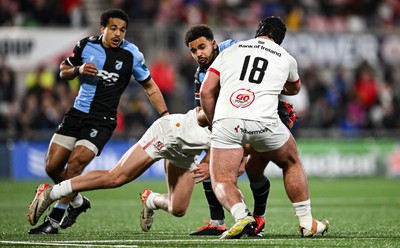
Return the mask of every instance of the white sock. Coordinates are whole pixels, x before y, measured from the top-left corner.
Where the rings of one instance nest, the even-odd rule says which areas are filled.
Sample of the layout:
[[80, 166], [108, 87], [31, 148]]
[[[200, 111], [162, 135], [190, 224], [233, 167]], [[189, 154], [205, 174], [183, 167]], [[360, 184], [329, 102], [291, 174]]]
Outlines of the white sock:
[[73, 208], [76, 208], [80, 207], [83, 203], [83, 197], [82, 195], [78, 193], [71, 201], [70, 203]]
[[292, 204], [295, 209], [295, 213], [299, 220], [300, 224], [300, 226], [305, 228], [309, 230], [311, 230], [312, 226], [312, 222], [313, 218], [311, 212], [311, 208], [310, 199], [308, 199], [308, 200], [300, 202], [292, 203]]
[[72, 192], [73, 194], [72, 189], [71, 180], [70, 179], [63, 181], [56, 185], [54, 185], [50, 193], [50, 198], [53, 200], [57, 200], [61, 198], [70, 195]]
[[153, 192], [149, 194], [147, 198], [145, 203], [148, 208], [153, 210], [157, 210], [159, 208], [155, 205], [154, 198], [160, 195], [161, 194]]
[[241, 202], [236, 204], [230, 209], [230, 212], [235, 219], [235, 221], [237, 221], [244, 218], [249, 215], [249, 211], [245, 203]]
[[218, 227], [219, 226], [224, 226], [225, 225], [224, 220], [210, 220], [212, 224], [212, 226]]

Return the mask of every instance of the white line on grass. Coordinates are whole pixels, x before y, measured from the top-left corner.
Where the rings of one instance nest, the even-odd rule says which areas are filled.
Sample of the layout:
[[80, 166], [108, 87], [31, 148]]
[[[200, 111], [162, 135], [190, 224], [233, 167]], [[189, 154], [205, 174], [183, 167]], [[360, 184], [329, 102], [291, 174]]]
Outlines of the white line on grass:
[[[103, 240], [61, 241], [48, 242], [30, 241], [0, 241], [0, 244], [19, 244], [24, 245], [63, 246], [86, 247], [139, 247], [133, 243], [140, 244], [145, 244], [151, 242], [152, 244], [179, 243], [206, 243], [223, 242], [234, 241], [239, 243], [244, 242], [248, 244], [278, 241], [297, 241], [302, 240], [299, 238], [276, 238], [272, 239], [237, 239], [231, 240], [209, 239], [195, 239], [179, 240], [175, 239], [171, 240], [151, 240], [153, 239], [145, 240]], [[353, 239], [351, 238], [318, 238], [312, 240], [316, 241], [348, 241]], [[357, 237], [357, 241], [364, 240], [387, 240], [388, 238], [365, 237], [361, 238]], [[114, 245], [116, 243], [126, 243], [124, 244], [120, 244]], [[114, 244], [103, 244], [105, 243], [114, 243]]]
[[[46, 242], [42, 242], [22, 241], [0, 241], [0, 244], [4, 244], [8, 245], [12, 244], [27, 245], [50, 246], [63, 246], [72, 247], [70, 246], [79, 247], [139, 247], [135, 245], [111, 245], [113, 244], [107, 245], [95, 244], [96, 243], [98, 242], [94, 241], [68, 241], [64, 241]], [[121, 243], [124, 242], [122, 239]], [[91, 243], [95, 243], [93, 244], [89, 244]], [[106, 243], [107, 241], [103, 242]]]

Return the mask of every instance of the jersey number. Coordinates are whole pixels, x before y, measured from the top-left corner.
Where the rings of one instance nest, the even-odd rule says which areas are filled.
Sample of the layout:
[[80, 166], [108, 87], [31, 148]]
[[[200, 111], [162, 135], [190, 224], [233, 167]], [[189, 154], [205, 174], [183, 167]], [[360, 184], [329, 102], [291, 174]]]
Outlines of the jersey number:
[[[268, 64], [268, 60], [265, 59], [260, 57], [255, 57], [252, 66], [248, 80], [251, 83], [260, 84], [265, 76], [265, 72], [267, 68]], [[240, 77], [239, 79], [243, 81], [245, 79], [248, 67], [250, 60], [251, 55], [249, 55], [245, 57], [244, 63], [242, 68]]]

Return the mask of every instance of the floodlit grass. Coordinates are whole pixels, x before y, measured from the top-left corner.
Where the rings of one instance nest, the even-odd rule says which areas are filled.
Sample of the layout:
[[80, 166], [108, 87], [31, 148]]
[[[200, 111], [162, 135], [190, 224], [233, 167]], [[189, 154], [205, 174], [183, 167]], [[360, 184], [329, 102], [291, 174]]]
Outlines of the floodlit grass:
[[[298, 221], [294, 215], [294, 211], [284, 191], [282, 179], [271, 179], [272, 188], [268, 202], [266, 232], [262, 239], [243, 237], [239, 240], [219, 240], [218, 237], [192, 236], [187, 235], [209, 219], [207, 203], [201, 185], [197, 185], [187, 215], [181, 218], [174, 217], [162, 211], [157, 211], [152, 228], [148, 233], [142, 232], [139, 225], [139, 215], [141, 208], [139, 193], [145, 188], [165, 193], [166, 187], [164, 181], [135, 181], [118, 189], [93, 191], [84, 193], [91, 200], [92, 208], [80, 216], [76, 224], [71, 228], [59, 231], [59, 235], [28, 235], [27, 231], [31, 228], [27, 220], [27, 207], [34, 196], [35, 189], [39, 182], [26, 182], [0, 181], [0, 247], [15, 247], [19, 246], [32, 247], [235, 247], [239, 246], [246, 247], [276, 246], [289, 247], [400, 247], [400, 180], [394, 180], [377, 178], [369, 179], [354, 178], [350, 179], [309, 179], [309, 184], [314, 218], [328, 218], [332, 226], [327, 235], [301, 239], [297, 231]], [[239, 184], [247, 200], [248, 206], [252, 209], [253, 200], [249, 188], [247, 180], [243, 179]], [[228, 226], [234, 224], [231, 215], [226, 212], [226, 221]]]

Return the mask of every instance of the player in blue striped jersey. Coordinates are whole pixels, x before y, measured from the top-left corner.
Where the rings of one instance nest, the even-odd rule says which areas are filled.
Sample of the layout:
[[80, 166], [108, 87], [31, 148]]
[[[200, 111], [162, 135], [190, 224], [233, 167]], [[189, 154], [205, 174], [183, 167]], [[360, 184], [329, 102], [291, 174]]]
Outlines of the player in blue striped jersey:
[[[80, 78], [80, 89], [73, 106], [65, 115], [63, 121], [51, 139], [48, 151], [46, 156], [45, 169], [50, 178], [56, 183], [80, 175], [84, 169], [95, 157], [100, 155], [103, 148], [112, 135], [117, 123], [117, 109], [121, 95], [131, 81], [132, 75], [143, 88], [152, 104], [161, 116], [169, 114], [163, 97], [158, 87], [151, 77], [149, 70], [146, 66], [144, 57], [136, 45], [124, 39], [129, 22], [128, 14], [119, 9], [110, 9], [103, 13], [100, 18], [101, 36], [92, 36], [82, 39], [75, 47], [71, 56], [60, 64], [60, 74], [61, 78], [70, 80], [76, 77]], [[58, 201], [44, 223], [30, 230], [28, 234], [53, 234], [58, 233], [58, 227], [66, 228], [74, 224], [79, 214], [90, 208], [90, 201], [78, 193], [68, 198], [63, 198]], [[65, 212], [68, 208], [68, 214], [63, 218]]]

